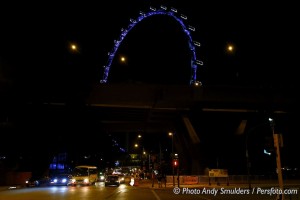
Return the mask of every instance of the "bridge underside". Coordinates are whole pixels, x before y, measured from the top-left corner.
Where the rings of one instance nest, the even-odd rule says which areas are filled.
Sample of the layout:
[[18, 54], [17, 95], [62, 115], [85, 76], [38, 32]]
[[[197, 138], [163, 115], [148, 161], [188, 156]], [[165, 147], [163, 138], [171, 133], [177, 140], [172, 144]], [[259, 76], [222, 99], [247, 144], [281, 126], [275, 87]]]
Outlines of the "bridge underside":
[[113, 132], [131, 131], [135, 129], [142, 129], [148, 132], [166, 132], [166, 130], [175, 129], [178, 121], [182, 121], [182, 116], [187, 116], [195, 118], [199, 117], [205, 113], [209, 115], [212, 113], [220, 113], [238, 117], [242, 119], [259, 115], [280, 116], [294, 114], [296, 109], [296, 96], [293, 91], [282, 91], [269, 89], [221, 87], [202, 87], [175, 85], [170, 86], [162, 85], [99, 85], [94, 87], [86, 101], [86, 106], [95, 112], [99, 114], [99, 121], [103, 126], [103, 128]]
[[[7, 115], [14, 124], [23, 121], [37, 122], [37, 126], [49, 127], [49, 132], [58, 130], [68, 132], [76, 131], [91, 132], [95, 130], [99, 133], [126, 133], [142, 131], [151, 134], [165, 134], [171, 130], [177, 133], [174, 139], [174, 147], [178, 153], [185, 156], [186, 166], [195, 166], [190, 170], [192, 174], [199, 174], [210, 164], [203, 162], [204, 152], [210, 151], [221, 152], [226, 148], [226, 141], [231, 140], [231, 136], [235, 134], [243, 134], [247, 128], [259, 124], [267, 117], [275, 118], [280, 131], [293, 130], [297, 120], [296, 116], [298, 108], [296, 95], [294, 91], [257, 88], [219, 87], [202, 87], [175, 85], [96, 85], [87, 96], [81, 96], [79, 100], [55, 102], [47, 100], [38, 102], [28, 102], [17, 103], [13, 101], [3, 105], [2, 119]], [[213, 141], [210, 145], [206, 146], [209, 140]], [[2, 125], [9, 124], [3, 120]], [[69, 128], [75, 124], [76, 128]]]
[[[186, 163], [191, 174], [201, 174], [209, 164], [205, 162], [211, 154], [204, 153], [208, 151], [217, 152], [228, 151], [228, 144], [233, 139], [232, 135], [243, 135], [246, 129], [252, 126], [256, 126], [268, 117], [276, 118], [279, 130], [284, 132], [291, 123], [287, 122], [296, 116], [296, 97], [293, 91], [250, 88], [181, 86], [177, 85], [168, 86], [158, 85], [100, 85], [94, 88], [87, 100], [86, 105], [93, 110], [100, 110], [96, 113], [101, 113], [101, 117], [98, 118], [104, 131], [110, 132], [125, 133], [141, 130], [145, 133], [152, 133], [165, 134], [171, 130], [176, 130], [177, 134], [174, 138], [174, 143], [176, 151], [181, 155], [186, 155], [182, 159], [182, 163]], [[205, 140], [212, 140], [211, 145], [206, 146]], [[218, 153], [215, 153], [214, 159], [218, 159]]]

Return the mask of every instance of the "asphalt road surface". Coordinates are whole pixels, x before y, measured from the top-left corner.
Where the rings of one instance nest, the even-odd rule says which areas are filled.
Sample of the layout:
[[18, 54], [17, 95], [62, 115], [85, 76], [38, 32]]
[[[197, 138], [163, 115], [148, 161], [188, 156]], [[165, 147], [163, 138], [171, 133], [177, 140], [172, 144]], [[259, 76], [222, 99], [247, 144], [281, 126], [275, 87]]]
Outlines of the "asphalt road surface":
[[[70, 186], [54, 186], [44, 187], [22, 188], [0, 191], [0, 200], [75, 200], [100, 200], [98, 199], [112, 200], [116, 199], [121, 200], [130, 199], [153, 200], [175, 200], [183, 199], [187, 200], [200, 199], [206, 200], [221, 199], [235, 200], [239, 199], [252, 200], [258, 199], [263, 200], [273, 200], [277, 198], [277, 193], [276, 188], [254, 188], [254, 190], [249, 190], [245, 188], [212, 188], [214, 187], [206, 188], [188, 188], [182, 187], [178, 188], [174, 187], [161, 188], [153, 187], [155, 188], [150, 187], [130, 186], [126, 184], [122, 184], [118, 187], [113, 186], [109, 187], [105, 187], [104, 184], [99, 184], [94, 186], [78, 186], [74, 187]], [[295, 187], [296, 188], [290, 188], [284, 192], [292, 193], [285, 196], [285, 199], [300, 199], [299, 188]]]

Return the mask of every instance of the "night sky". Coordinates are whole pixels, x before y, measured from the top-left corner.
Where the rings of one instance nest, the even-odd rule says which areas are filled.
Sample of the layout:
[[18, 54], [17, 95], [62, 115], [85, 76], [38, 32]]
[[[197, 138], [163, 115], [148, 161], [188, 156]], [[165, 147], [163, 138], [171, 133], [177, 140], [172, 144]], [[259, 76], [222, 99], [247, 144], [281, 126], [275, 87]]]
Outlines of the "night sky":
[[[102, 66], [106, 64], [107, 54], [113, 47], [113, 41], [119, 37], [121, 28], [128, 26], [130, 18], [135, 18], [139, 15], [139, 11], [149, 12], [149, 6], [157, 7], [161, 5], [177, 8], [178, 12], [188, 16], [187, 23], [197, 29], [192, 35], [194, 40], [199, 41], [202, 45], [197, 51], [197, 59], [204, 61], [204, 66], [198, 70], [198, 77], [204, 84], [232, 84], [289, 86], [296, 83], [295, 63], [296, 59], [296, 16], [295, 7], [289, 3], [258, 3], [254, 0], [250, 3], [237, 3], [233, 1], [227, 1], [223, 3], [209, 3], [190, 1], [138, 1], [110, 1], [105, 3], [97, 2], [85, 2], [59, 3], [54, 2], [42, 3], [31, 2], [11, 4], [1, 3], [1, 81], [8, 80], [13, 81], [24, 89], [37, 89], [40, 93], [58, 92], [62, 89], [97, 82], [102, 78]], [[190, 66], [190, 57], [187, 53], [187, 40], [175, 20], [168, 17], [155, 16], [146, 19], [132, 30], [119, 49], [119, 53], [128, 57], [130, 68], [138, 74], [128, 78], [144, 80], [153, 67], [155, 71], [162, 68], [169, 72], [180, 73], [177, 66]], [[73, 42], [79, 46], [78, 54], [71, 54], [68, 45]], [[126, 78], [119, 73], [112, 71], [111, 79], [118, 81]], [[226, 51], [227, 44], [233, 44], [235, 48], [234, 53], [230, 54]]]
[[[245, 2], [227, 1], [221, 2], [187, 0], [161, 1], [142, 0], [120, 1], [113, 0], [109, 1], [76, 1], [68, 2], [50, 1], [44, 2], [29, 1], [14, 3], [0, 3], [0, 82], [2, 88], [8, 88], [3, 95], [1, 102], [14, 102], [11, 113], [17, 113], [25, 118], [32, 116], [15, 110], [22, 109], [23, 103], [48, 101], [76, 103], [78, 97], [86, 94], [94, 84], [98, 84], [103, 75], [103, 67], [107, 62], [108, 57], [107, 53], [112, 49], [115, 39], [119, 37], [121, 28], [129, 26], [129, 19], [138, 17], [140, 11], [149, 12], [149, 6], [158, 7], [162, 5], [175, 8], [181, 13], [188, 17], [186, 24], [195, 27], [196, 31], [192, 33], [193, 39], [201, 43], [201, 47], [197, 49], [197, 58], [203, 61], [204, 65], [198, 69], [197, 78], [205, 85], [221, 85], [244, 86], [287, 89], [288, 90], [297, 88], [298, 73], [296, 73], [298, 62], [297, 47], [298, 35], [297, 27], [298, 21], [296, 6], [288, 2], [269, 2], [253, 1]], [[126, 37], [120, 47], [111, 68], [108, 80], [110, 84], [121, 83], [188, 84], [190, 76], [190, 56], [186, 38], [180, 27], [172, 18], [165, 16], [154, 16], [146, 19], [136, 26]], [[12, 130], [24, 143], [33, 144], [32, 140], [49, 140], [59, 146], [60, 142], [76, 142], [75, 128], [70, 131], [61, 124], [65, 115], [61, 116], [46, 116], [47, 122], [41, 120], [36, 122], [35, 127], [23, 122], [19, 122], [27, 131], [26, 135], [19, 133], [22, 129], [18, 126], [17, 131]], [[68, 115], [69, 119], [68, 123], [87, 123], [78, 129], [82, 131], [92, 131], [94, 127], [85, 128], [88, 122]], [[79, 46], [77, 52], [70, 52], [70, 46], [73, 42]], [[125, 65], [118, 62], [119, 56], [124, 56], [128, 59]], [[231, 43], [234, 47], [234, 52], [229, 52], [225, 49]], [[1, 115], [1, 121], [5, 121], [7, 115]], [[59, 138], [67, 135], [70, 140]], [[51, 126], [51, 120], [58, 123]], [[38, 134], [39, 130], [43, 131], [43, 135]], [[6, 137], [12, 139], [11, 135]]]

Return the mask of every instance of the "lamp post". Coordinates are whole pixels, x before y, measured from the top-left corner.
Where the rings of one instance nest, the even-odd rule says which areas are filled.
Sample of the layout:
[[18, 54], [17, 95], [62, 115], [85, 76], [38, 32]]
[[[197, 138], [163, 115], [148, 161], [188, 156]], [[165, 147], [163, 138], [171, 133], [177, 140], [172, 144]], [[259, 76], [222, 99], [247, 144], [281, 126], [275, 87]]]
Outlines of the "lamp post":
[[143, 175], [144, 173], [144, 178], [146, 177], [145, 174], [146, 176], [145, 171], [146, 171], [150, 172], [151, 166], [151, 155], [150, 150], [148, 151], [147, 152], [143, 146], [142, 150], [142, 154], [141, 158], [143, 173], [144, 171]]
[[[276, 153], [277, 170], [279, 186], [282, 191], [283, 191], [283, 182], [281, 166], [280, 149], [280, 145], [282, 141], [280, 141], [280, 139], [279, 134], [276, 134], [275, 131], [275, 124], [273, 119], [271, 118], [268, 119], [269, 123], [268, 124], [270, 125], [273, 137], [274, 142], [274, 146]], [[245, 145], [246, 149], [246, 153], [247, 171], [249, 188], [250, 190], [251, 188], [250, 169], [251, 165], [249, 157], [248, 143], [249, 135], [252, 131], [264, 125], [266, 125], [266, 123], [263, 123], [256, 126], [255, 126], [246, 132], [246, 137], [245, 141], [246, 143]], [[282, 198], [283, 200], [283, 195]]]
[[138, 164], [140, 163], [140, 167], [142, 167], [142, 163], [143, 165], [142, 160], [143, 152], [140, 152], [140, 148], [138, 147], [141, 146], [137, 143], [135, 143], [134, 146], [136, 150], [135, 152], [137, 153], [137, 157], [136, 155], [137, 160], [137, 164]]
[[[169, 132], [168, 135], [171, 136], [172, 141], [171, 154], [172, 162], [174, 158], [174, 133], [173, 132]], [[172, 164], [172, 170], [173, 182], [173, 186], [175, 186], [175, 174], [174, 176], [175, 172], [175, 167], [173, 163]]]
[[171, 136], [172, 141], [172, 145], [171, 149], [172, 157], [174, 152], [174, 146], [173, 148], [174, 143], [173, 145], [174, 140], [173, 142], [173, 135], [175, 135], [171, 132], [169, 132], [168, 135]]
[[[281, 166], [280, 149], [280, 143], [283, 141], [279, 141], [279, 134], [276, 134], [275, 131], [275, 124], [273, 119], [271, 118], [269, 118], [269, 121], [272, 129], [272, 133], [274, 141], [274, 146], [276, 153], [277, 172], [278, 178], [279, 187], [283, 192], [283, 183], [282, 170]], [[285, 199], [284, 198], [284, 196], [282, 193], [280, 197], [281, 200]]]
[[259, 124], [249, 129], [245, 134], [245, 153], [246, 157], [247, 171], [247, 176], [248, 186], [250, 190], [252, 188], [251, 183], [251, 175], [250, 171], [251, 167], [251, 164], [249, 156], [249, 147], [248, 142], [249, 138], [249, 134], [258, 128], [262, 126], [266, 125], [266, 123], [263, 123]]
[[251, 190], [251, 186], [250, 171], [250, 163], [248, 149], [248, 131], [246, 134], [246, 155], [247, 169], [247, 177], [249, 189]]
[[140, 167], [142, 170], [144, 165], [143, 161], [144, 147], [143, 148], [142, 135], [140, 134], [138, 134], [136, 138], [135, 149], [136, 147], [138, 151], [138, 155], [140, 163]]

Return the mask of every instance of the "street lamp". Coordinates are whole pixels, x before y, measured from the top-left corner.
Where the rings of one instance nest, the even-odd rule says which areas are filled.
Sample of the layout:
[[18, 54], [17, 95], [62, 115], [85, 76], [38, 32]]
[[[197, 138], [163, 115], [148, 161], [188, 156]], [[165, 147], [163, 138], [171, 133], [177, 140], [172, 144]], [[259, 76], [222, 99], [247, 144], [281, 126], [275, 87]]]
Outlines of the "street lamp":
[[174, 147], [172, 146], [174, 146], [173, 142], [174, 144], [173, 137], [174, 136], [173, 132], [169, 132], [168, 135], [171, 136], [172, 140], [172, 144], [171, 151], [172, 159], [173, 157], [174, 151]]
[[74, 44], [72, 44], [71, 47], [72, 50], [76, 50], [77, 48], [78, 47]]
[[135, 150], [136, 148], [135, 153], [137, 154], [136, 159], [137, 159], [137, 163], [140, 163], [138, 162], [142, 161], [142, 153], [141, 155], [139, 145], [140, 144], [136, 143], [134, 145]]
[[[280, 150], [280, 143], [283, 143], [280, 140], [279, 134], [275, 134], [275, 124], [273, 119], [269, 117], [268, 121], [269, 121], [268, 125], [270, 125], [273, 137], [274, 143], [274, 147], [276, 151], [277, 172], [278, 176], [279, 186], [282, 190], [283, 188], [283, 183], [281, 167]], [[267, 125], [266, 123], [261, 123], [263, 124], [258, 124], [258, 125], [253, 127], [247, 131], [245, 136], [246, 136], [245, 142], [247, 143], [245, 144], [246, 150], [246, 155], [247, 169], [248, 179], [249, 189], [251, 189], [250, 169], [251, 166], [249, 156], [249, 150], [248, 144], [249, 134], [253, 131], [262, 126]]]
[[72, 53], [78, 53], [79, 52], [78, 45], [75, 43], [70, 43], [69, 46], [69, 51]]
[[245, 153], [246, 157], [247, 171], [247, 182], [248, 180], [249, 189], [251, 189], [251, 176], [250, 172], [251, 164], [249, 156], [249, 147], [248, 142], [249, 138], [249, 134], [258, 128], [266, 125], [266, 123], [261, 123], [253, 127], [246, 131], [245, 136]]
[[[168, 135], [171, 136], [172, 140], [172, 147], [171, 154], [172, 162], [173, 162], [174, 156], [174, 133], [173, 132], [169, 132]], [[173, 186], [175, 186], [175, 176], [174, 178], [175, 171], [175, 167], [173, 163], [172, 163], [172, 170], [173, 182]]]
[[[172, 160], [173, 169], [173, 171], [175, 167], [177, 170], [177, 176], [178, 188], [179, 186], [179, 158], [177, 152], [175, 155], [174, 153], [173, 162]], [[175, 186], [174, 175], [174, 170], [173, 173], [173, 186]]]
[[[277, 171], [279, 186], [282, 191], [283, 191], [283, 183], [282, 170], [281, 166], [280, 149], [282, 141], [280, 141], [279, 134], [275, 133], [275, 124], [273, 119], [271, 118], [269, 118], [269, 121], [272, 129], [272, 133], [274, 141], [274, 147], [276, 151], [276, 155]], [[285, 198], [284, 197], [282, 193], [281, 199]]]
[[140, 158], [140, 166], [142, 170], [143, 166], [143, 159], [144, 149], [142, 139], [142, 135], [140, 134], [138, 134], [136, 140], [137, 140], [137, 144], [136, 142], [135, 147], [141, 147], [139, 148], [138, 149], [138, 154]]
[[235, 52], [235, 46], [232, 44], [227, 44], [226, 49], [227, 53], [232, 54]]
[[234, 50], [232, 49], [234, 49], [232, 45], [229, 45], [227, 48], [229, 52], [230, 50], [230, 52]]
[[124, 56], [123, 56], [120, 58], [121, 62], [125, 62], [126, 60]]
[[249, 189], [251, 189], [251, 185], [250, 172], [250, 163], [249, 159], [248, 146], [248, 131], [246, 134], [246, 155], [247, 169], [247, 177], [248, 181]]

